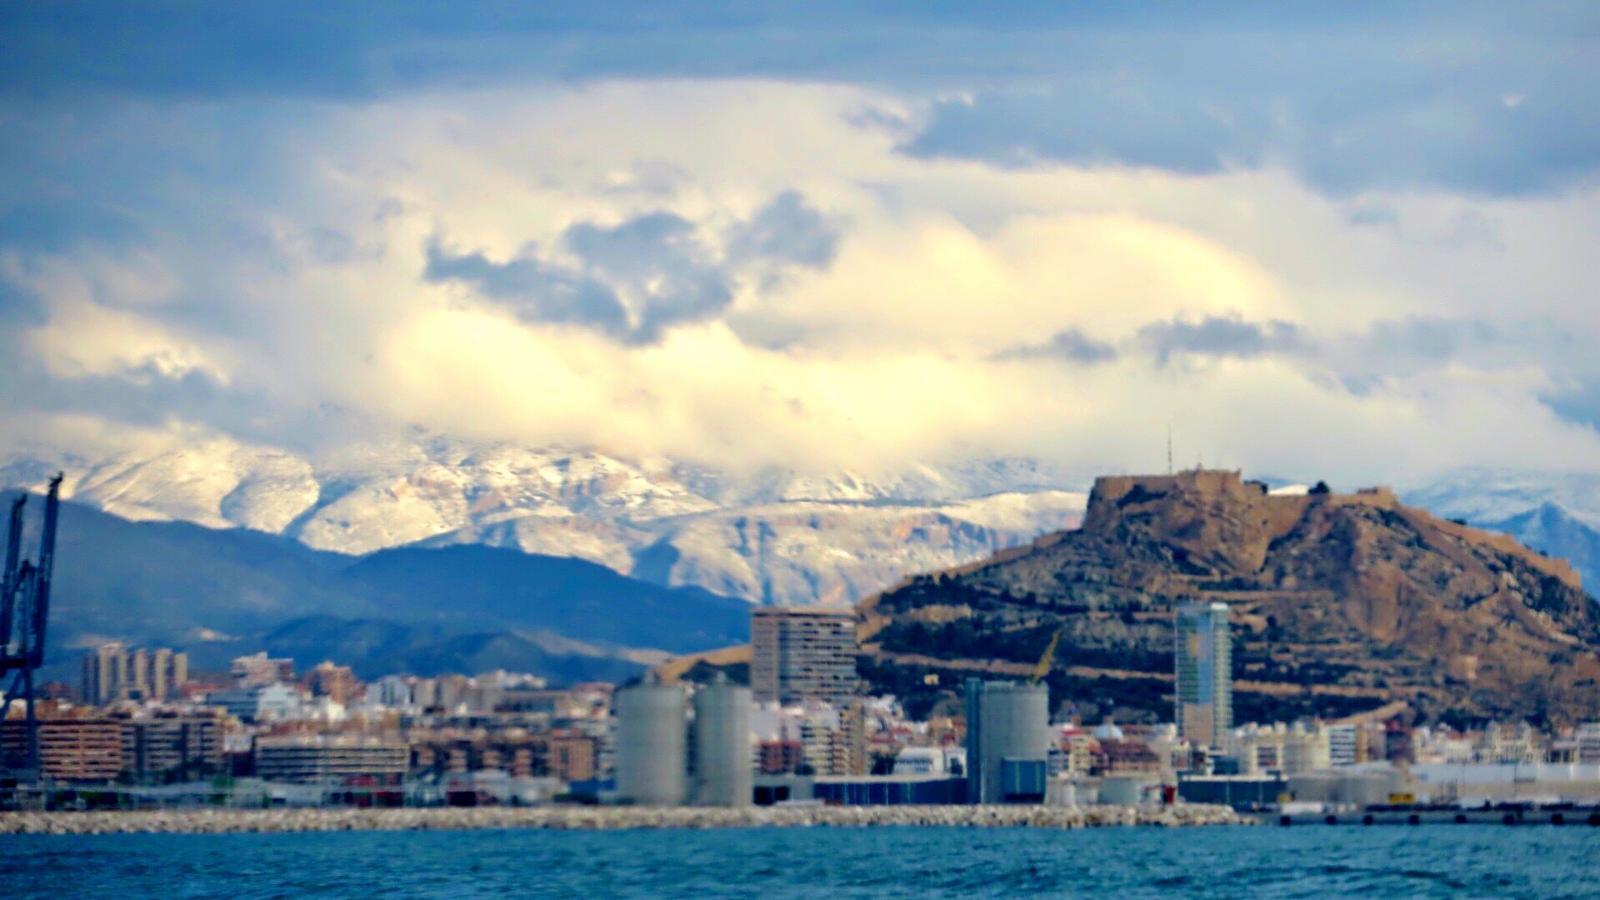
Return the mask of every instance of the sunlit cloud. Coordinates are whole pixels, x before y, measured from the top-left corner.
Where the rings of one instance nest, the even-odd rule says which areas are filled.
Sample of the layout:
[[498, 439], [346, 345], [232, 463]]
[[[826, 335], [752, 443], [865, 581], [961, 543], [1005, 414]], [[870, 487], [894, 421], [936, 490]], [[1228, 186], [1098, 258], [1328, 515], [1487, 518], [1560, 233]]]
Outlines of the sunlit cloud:
[[[1600, 457], [1590, 262], [1600, 217], [1582, 121], [1561, 127], [1549, 110], [1574, 89], [1560, 59], [1539, 61], [1508, 45], [1496, 86], [1407, 95], [1397, 108], [1340, 107], [1314, 77], [1346, 46], [1336, 40], [1290, 67], [1277, 95], [1259, 94], [1243, 64], [1222, 66], [1204, 103], [1179, 104], [1186, 65], [1155, 60], [1170, 37], [1121, 39], [1143, 64], [1120, 82], [1097, 71], [1067, 71], [1023, 38], [1012, 75], [976, 64], [926, 79], [914, 65], [876, 73], [799, 51], [776, 72], [718, 55], [693, 72], [669, 54], [628, 67], [604, 54], [563, 76], [503, 59], [452, 63], [474, 77], [369, 79], [336, 67], [255, 77], [217, 58], [218, 82], [106, 81], [68, 65], [40, 85], [42, 100], [0, 92], [8, 116], [27, 132], [8, 157], [0, 219], [0, 412], [66, 444], [221, 439], [330, 455], [355, 442], [417, 433], [749, 466], [892, 468], [917, 460], [1028, 454], [1082, 471], [1159, 465], [1167, 427], [1207, 462], [1380, 480], [1470, 463], [1591, 468]], [[394, 48], [381, 16], [371, 33], [345, 22], [379, 57]], [[1384, 132], [1422, 109], [1437, 114], [1423, 135]], [[980, 34], [973, 56], [1002, 59]], [[1057, 21], [1081, 47], [1105, 47]]]

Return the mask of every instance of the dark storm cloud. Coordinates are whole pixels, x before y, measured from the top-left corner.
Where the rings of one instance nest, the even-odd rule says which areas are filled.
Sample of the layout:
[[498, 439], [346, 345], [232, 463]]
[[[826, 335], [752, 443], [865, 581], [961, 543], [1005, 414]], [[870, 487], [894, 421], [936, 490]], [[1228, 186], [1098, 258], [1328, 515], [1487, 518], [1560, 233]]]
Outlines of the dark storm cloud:
[[1168, 97], [1149, 95], [1148, 86], [1117, 81], [1108, 84], [1092, 78], [1062, 90], [1014, 92], [998, 91], [937, 103], [927, 124], [901, 148], [912, 156], [981, 159], [1004, 167], [1027, 167], [1049, 162], [1150, 167], [1188, 174], [1210, 174], [1230, 165], [1249, 166], [1259, 161], [1260, 144], [1241, 133], [1237, 124], [1224, 122], [1198, 102], [1172, 103]]
[[581, 259], [586, 270], [628, 290], [638, 306], [638, 323], [631, 338], [639, 342], [654, 342], [672, 325], [705, 320], [726, 309], [732, 301], [732, 289], [712, 252], [698, 236], [694, 224], [675, 214], [657, 211], [609, 228], [581, 223], [568, 229], [563, 240], [567, 248]]
[[[936, 104], [921, 131], [902, 145], [905, 152], [917, 157], [973, 159], [1009, 167], [1053, 164], [1135, 166], [1199, 175], [1279, 163], [1326, 193], [1343, 197], [1369, 190], [1423, 186], [1487, 194], [1522, 194], [1559, 189], [1592, 176], [1600, 166], [1600, 108], [1588, 101], [1592, 53], [1577, 36], [1509, 32], [1503, 41], [1471, 29], [1471, 18], [1441, 31], [1390, 28], [1362, 35], [1338, 27], [1318, 34], [1209, 32], [1120, 40], [1086, 48], [1085, 67], [1040, 84], [994, 86]], [[1587, 29], [1592, 32], [1600, 16], [1589, 15]]]
[[1550, 334], [1547, 328], [1521, 326], [1515, 334], [1504, 333], [1488, 323], [1473, 319], [1438, 317], [1412, 317], [1372, 322], [1364, 332], [1329, 341], [1313, 348], [1307, 346], [1305, 355], [1312, 357], [1329, 373], [1329, 378], [1351, 394], [1364, 397], [1396, 378], [1412, 377], [1459, 361], [1486, 370], [1525, 364], [1529, 347], [1540, 347], [1549, 365], [1558, 365], [1560, 336]]
[[760, 210], [748, 221], [731, 227], [727, 236], [730, 260], [762, 260], [811, 268], [825, 268], [832, 262], [836, 253], [839, 236], [839, 229], [821, 213], [807, 204], [801, 195], [791, 190], [780, 194]]
[[833, 225], [795, 192], [784, 192], [748, 219], [731, 225], [724, 236], [728, 251], [721, 256], [703, 239], [694, 223], [674, 213], [657, 210], [611, 226], [585, 222], [572, 225], [559, 237], [560, 248], [575, 261], [571, 265], [544, 261], [532, 245], [504, 264], [493, 262], [480, 253], [453, 253], [435, 240], [426, 247], [425, 280], [468, 284], [482, 296], [510, 308], [524, 321], [582, 325], [628, 343], [655, 343], [670, 327], [715, 318], [732, 304], [735, 281], [748, 270], [769, 283], [774, 274], [792, 266], [822, 268], [833, 260], [838, 234]]
[[1374, 228], [1392, 228], [1399, 225], [1399, 214], [1391, 207], [1384, 206], [1362, 205], [1349, 210], [1346, 215], [1346, 221], [1355, 226]]
[[1564, 420], [1600, 431], [1600, 376], [1580, 380], [1565, 389], [1540, 394], [1539, 400]]
[[994, 359], [1001, 361], [1045, 359], [1058, 359], [1070, 362], [1089, 365], [1110, 362], [1118, 358], [1118, 351], [1113, 345], [1093, 338], [1073, 327], [1056, 333], [1047, 342], [1011, 348], [995, 355]]
[[[1183, 4], [1159, 3], [1128, 11], [1069, 9], [1052, 3], [1015, 3], [994, 7], [920, 5], [902, 12], [834, 0], [807, 4], [688, 2], [667, 6], [634, 0], [597, 3], [560, 0], [536, 4], [489, 2], [375, 4], [334, 0], [237, 0], [217, 9], [170, 0], [59, 2], [0, 4], [0, 31], [7, 35], [7, 53], [0, 55], [0, 94], [27, 97], [96, 92], [180, 97], [295, 96], [362, 98], [427, 87], [472, 87], [519, 77], [616, 77], [753, 75], [907, 83], [927, 81], [942, 72], [985, 76], [1031, 72], [1055, 59], [1039, 32], [1077, 27], [1148, 27], [1158, 23], [1192, 26], [1197, 16]], [[1242, 18], [1211, 9], [1211, 20]]]
[[481, 253], [453, 254], [435, 241], [426, 246], [425, 280], [433, 282], [460, 282], [471, 286], [480, 294], [505, 306], [526, 321], [584, 325], [617, 337], [625, 337], [629, 330], [627, 314], [615, 293], [609, 287], [583, 275], [547, 265], [532, 255], [532, 248], [525, 249], [523, 255], [503, 263], [493, 262]]
[[129, 368], [114, 375], [85, 375], [61, 379], [35, 370], [19, 370], [0, 380], [0, 410], [33, 409], [59, 414], [84, 415], [137, 427], [161, 427], [176, 417], [203, 422], [237, 436], [264, 440], [283, 435], [284, 413], [265, 391], [226, 386], [204, 372], [165, 373], [149, 365]]
[[0, 97], [24, 103], [103, 95], [165, 98], [308, 97], [359, 100], [418, 90], [485, 87], [532, 79], [750, 77], [861, 83], [919, 96], [946, 95], [903, 147], [915, 156], [973, 159], [1008, 166], [1054, 163], [1147, 166], [1189, 174], [1279, 162], [1334, 195], [1424, 186], [1493, 194], [1554, 190], [1593, 175], [1600, 163], [1600, 106], [1590, 102], [1594, 35], [1600, 26], [1600, 7], [1582, 3], [1402, 5], [1386, 4], [1077, 5], [1022, 3], [993, 6], [917, 5], [901, 10], [844, 3], [784, 4], [504, 3], [427, 4], [275, 3], [243, 0], [215, 9], [183, 3], [13, 3], [0, 6], [6, 52], [0, 55]]
[[1482, 321], [1428, 317], [1413, 317], [1399, 320], [1386, 320], [1373, 323], [1366, 339], [1366, 351], [1377, 356], [1391, 359], [1402, 357], [1436, 362], [1448, 360], [1466, 354], [1475, 349], [1502, 342], [1502, 336], [1494, 326]]
[[1546, 364], [1558, 370], [1573, 359], [1572, 340], [1537, 322], [1500, 326], [1469, 318], [1419, 317], [1375, 321], [1360, 331], [1341, 333], [1313, 333], [1301, 324], [1280, 320], [1252, 321], [1235, 314], [1200, 318], [1178, 317], [1146, 323], [1130, 338], [1114, 343], [1098, 340], [1074, 328], [1058, 332], [1047, 342], [1016, 346], [991, 357], [998, 361], [1058, 359], [1084, 364], [1105, 363], [1142, 350], [1163, 367], [1179, 356], [1247, 358], [1271, 356], [1289, 360], [1320, 378], [1357, 394], [1367, 394], [1390, 378], [1416, 375], [1458, 361], [1489, 370], [1526, 364], [1528, 347], [1540, 347]]
[[1296, 349], [1303, 345], [1299, 328], [1292, 323], [1276, 320], [1259, 323], [1232, 316], [1210, 316], [1197, 320], [1180, 318], [1148, 324], [1139, 329], [1138, 342], [1153, 355], [1159, 365], [1166, 365], [1174, 355], [1247, 358]]

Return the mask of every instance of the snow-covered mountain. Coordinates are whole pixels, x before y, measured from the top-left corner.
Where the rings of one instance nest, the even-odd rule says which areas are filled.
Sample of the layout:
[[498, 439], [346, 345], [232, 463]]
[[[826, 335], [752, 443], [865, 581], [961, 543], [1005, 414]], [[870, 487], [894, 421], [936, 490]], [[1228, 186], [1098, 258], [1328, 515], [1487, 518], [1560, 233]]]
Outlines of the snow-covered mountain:
[[1075, 527], [1081, 519], [1086, 497], [1077, 491], [1012, 492], [964, 501], [868, 504], [837, 501], [797, 500], [653, 519], [603, 522], [581, 517], [525, 516], [484, 526], [471, 526], [430, 539], [427, 544], [482, 543], [540, 553], [567, 553], [600, 562], [626, 574], [669, 586], [695, 585], [717, 593], [768, 603], [852, 602], [913, 574], [980, 558], [1053, 530]]
[[1600, 528], [1600, 474], [1547, 472], [1482, 468], [1469, 468], [1450, 472], [1439, 478], [1403, 491], [1405, 502], [1428, 509], [1437, 515], [1462, 519], [1476, 524], [1502, 521], [1550, 503], [1560, 507], [1573, 517], [1594, 528]]
[[1567, 559], [1579, 573], [1586, 589], [1593, 595], [1600, 586], [1600, 531], [1571, 516], [1561, 507], [1553, 503], [1545, 504], [1499, 522], [1484, 523], [1484, 527], [1510, 534], [1523, 544], [1548, 555]]
[[1525, 545], [1546, 554], [1568, 560], [1579, 573], [1586, 589], [1593, 595], [1600, 589], [1600, 475], [1581, 473], [1553, 473], [1475, 468], [1452, 472], [1439, 479], [1404, 492], [1405, 502], [1428, 509], [1437, 515], [1459, 519], [1473, 525], [1509, 534]]
[[[951, 465], [912, 463], [892, 473], [797, 474], [778, 470], [730, 472], [663, 459], [635, 459], [570, 448], [537, 449], [436, 439], [357, 445], [317, 458], [215, 438], [159, 453], [92, 459], [41, 451], [0, 460], [0, 486], [38, 487], [58, 467], [66, 470], [65, 496], [128, 519], [189, 521], [216, 528], [238, 527], [289, 536], [313, 548], [357, 555], [408, 544], [481, 544], [584, 559], [666, 586], [690, 585], [757, 603], [849, 602], [891, 585], [906, 575], [956, 565], [1079, 522], [1086, 500], [1072, 476], [1030, 459], [987, 459]], [[1600, 580], [1600, 474], [1465, 469], [1402, 491], [1406, 501], [1439, 514], [1510, 533], [1536, 549], [1572, 559], [1592, 589]], [[1304, 491], [1304, 486], [1282, 482], [1279, 491]]]
[[57, 466], [67, 471], [64, 496], [128, 519], [189, 521], [215, 528], [240, 527], [292, 537], [313, 548], [357, 555], [408, 544], [483, 544], [586, 559], [667, 586], [691, 585], [758, 603], [851, 602], [917, 572], [955, 565], [1078, 523], [1087, 498], [1063, 474], [1031, 460], [993, 460], [949, 466], [914, 464], [887, 476], [847, 472], [799, 475], [775, 470], [738, 474], [664, 460], [630, 460], [591, 451], [474, 444], [445, 440], [354, 446], [316, 460], [218, 439], [156, 454], [92, 460], [38, 453], [0, 464], [0, 485], [35, 487]]

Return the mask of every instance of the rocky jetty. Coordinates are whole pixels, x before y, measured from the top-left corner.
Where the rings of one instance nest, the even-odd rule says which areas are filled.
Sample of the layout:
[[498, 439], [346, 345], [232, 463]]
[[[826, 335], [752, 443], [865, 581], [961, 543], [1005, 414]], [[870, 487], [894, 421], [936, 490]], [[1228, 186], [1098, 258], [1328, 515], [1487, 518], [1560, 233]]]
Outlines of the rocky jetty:
[[1078, 806], [804, 806], [729, 808], [596, 807], [355, 809], [180, 810], [0, 813], [0, 834], [83, 835], [125, 833], [260, 833], [395, 830], [549, 829], [554, 830], [681, 829], [796, 827], [872, 827], [877, 826], [1074, 828], [1135, 825], [1164, 827], [1253, 824], [1227, 807], [1210, 805], [1179, 805], [1167, 807]]

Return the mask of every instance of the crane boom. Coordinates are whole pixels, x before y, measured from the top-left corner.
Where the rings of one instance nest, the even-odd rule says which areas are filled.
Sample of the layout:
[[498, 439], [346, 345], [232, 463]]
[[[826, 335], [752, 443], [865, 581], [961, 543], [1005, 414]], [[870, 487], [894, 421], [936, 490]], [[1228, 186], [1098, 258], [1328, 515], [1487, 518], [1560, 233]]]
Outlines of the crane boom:
[[22, 532], [22, 521], [27, 495], [23, 494], [13, 501], [10, 515], [3, 569], [0, 569], [0, 655], [4, 655], [10, 646], [12, 633], [15, 596], [19, 588], [18, 565]]
[[47, 496], [39, 559], [36, 566], [30, 611], [32, 615], [30, 626], [30, 662], [33, 667], [41, 667], [44, 654], [49, 602], [59, 511], [59, 493], [63, 475], [58, 473], [50, 482]]
[[1040, 659], [1036, 665], [1029, 680], [1029, 684], [1037, 684], [1047, 676], [1053, 663], [1055, 653], [1061, 639], [1062, 633], [1059, 628], [1052, 636]]
[[[0, 703], [0, 721], [6, 720], [13, 700], [20, 698], [24, 704], [24, 738], [20, 762], [25, 778], [36, 779], [39, 775], [40, 749], [35, 684], [36, 671], [43, 665], [50, 590], [59, 511], [59, 494], [63, 476], [59, 474], [50, 481], [37, 561], [19, 560], [22, 525], [23, 498], [13, 502], [8, 529], [4, 571], [0, 573], [0, 673], [17, 670]], [[12, 747], [6, 747], [7, 752], [0, 756], [0, 768], [13, 769], [19, 760]]]

